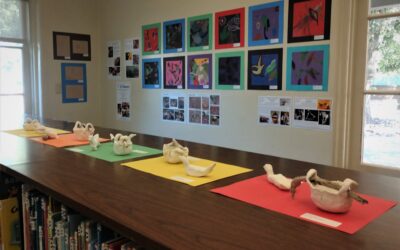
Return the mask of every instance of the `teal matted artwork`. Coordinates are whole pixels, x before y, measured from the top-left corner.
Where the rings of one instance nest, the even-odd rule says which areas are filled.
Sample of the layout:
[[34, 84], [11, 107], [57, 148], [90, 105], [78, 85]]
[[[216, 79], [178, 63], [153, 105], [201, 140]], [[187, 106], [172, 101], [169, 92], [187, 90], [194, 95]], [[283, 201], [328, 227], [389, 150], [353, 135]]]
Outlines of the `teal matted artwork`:
[[188, 51], [190, 52], [211, 50], [213, 47], [212, 41], [213, 37], [213, 31], [212, 14], [203, 15], [191, 17], [187, 18], [187, 33]]
[[153, 23], [155, 24], [143, 25], [142, 28], [142, 52], [143, 56], [154, 55], [160, 54], [161, 52], [161, 23]]
[[215, 75], [216, 89], [223, 90], [244, 90], [244, 55], [245, 55], [243, 51], [234, 52], [218, 53], [215, 54]]
[[132, 153], [125, 155], [118, 155], [114, 154], [113, 149], [113, 142], [109, 142], [107, 143], [101, 143], [101, 144], [96, 151], [92, 150], [91, 145], [80, 146], [76, 147], [66, 148], [67, 150], [79, 153], [99, 159], [104, 160], [110, 162], [114, 162], [133, 159], [145, 157], [147, 156], [158, 155], [162, 154], [162, 151], [157, 149], [152, 148], [138, 145], [134, 144]]
[[291, 47], [287, 48], [286, 90], [299, 91], [328, 91], [329, 58], [329, 45], [317, 45], [315, 46]]

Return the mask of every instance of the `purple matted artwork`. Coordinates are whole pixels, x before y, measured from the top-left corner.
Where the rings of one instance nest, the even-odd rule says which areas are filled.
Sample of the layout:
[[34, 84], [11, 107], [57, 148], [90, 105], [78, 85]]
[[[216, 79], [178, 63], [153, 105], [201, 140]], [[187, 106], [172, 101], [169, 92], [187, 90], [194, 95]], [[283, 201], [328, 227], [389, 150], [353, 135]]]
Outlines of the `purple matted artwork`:
[[279, 37], [279, 6], [273, 6], [275, 7], [266, 8], [254, 11], [253, 14], [252, 27], [253, 41], [265, 40], [277, 38]]
[[292, 81], [291, 84], [296, 85], [323, 85], [323, 73], [324, 51], [307, 51], [305, 52], [294, 52], [292, 56], [292, 73], [291, 77]]
[[187, 73], [188, 79], [187, 83], [189, 89], [211, 89], [212, 81], [212, 54], [206, 54], [204, 55], [196, 55], [188, 56], [188, 60]]

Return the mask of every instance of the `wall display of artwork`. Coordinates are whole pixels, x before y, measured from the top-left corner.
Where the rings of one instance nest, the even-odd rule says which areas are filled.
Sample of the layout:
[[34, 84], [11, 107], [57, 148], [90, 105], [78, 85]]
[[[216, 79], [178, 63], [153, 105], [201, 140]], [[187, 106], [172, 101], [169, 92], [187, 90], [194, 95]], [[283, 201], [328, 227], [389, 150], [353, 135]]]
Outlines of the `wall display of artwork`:
[[215, 65], [216, 89], [227, 90], [244, 90], [244, 51], [239, 51], [235, 52], [219, 53], [215, 54]]
[[219, 126], [220, 124], [220, 95], [199, 95], [193, 94], [189, 96], [189, 123], [192, 124], [206, 125]]
[[329, 54], [329, 45], [319, 45], [317, 46], [293, 47], [288, 48], [287, 52], [286, 81], [286, 90], [305, 91], [327, 91], [328, 89]]
[[161, 50], [161, 23], [153, 23], [155, 24], [143, 25], [142, 28], [142, 54], [143, 56], [160, 54]]
[[284, 1], [279, 1], [275, 2], [249, 7], [248, 36], [248, 42], [249, 46], [256, 46], [274, 44], [279, 44], [283, 42], [283, 21]]
[[163, 25], [163, 48], [164, 53], [171, 53], [184, 52], [185, 50], [185, 19], [177, 19], [179, 20], [175, 20], [164, 22]]
[[187, 61], [187, 79], [188, 89], [212, 89], [212, 54], [202, 54], [200, 55], [189, 55]]
[[118, 41], [111, 41], [107, 43], [108, 56], [107, 60], [108, 76], [109, 79], [120, 79], [121, 70], [121, 43], [118, 39]]
[[68, 63], [61, 63], [61, 71], [62, 93], [62, 103], [76, 103], [87, 102], [87, 87], [86, 68], [86, 64]]
[[143, 59], [142, 62], [142, 88], [151, 89], [157, 89], [161, 88], [161, 74], [162, 76], [161, 69], [161, 59], [159, 58], [151, 58], [147, 59]]
[[139, 76], [139, 69], [140, 53], [139, 38], [128, 38], [130, 39], [125, 39], [125, 60], [126, 74], [126, 78], [138, 78]]
[[91, 59], [91, 44], [90, 35], [80, 34], [61, 32], [53, 32], [53, 55], [54, 59], [59, 60], [69, 60], [90, 61]]
[[212, 27], [212, 14], [208, 14], [199, 16], [191, 17], [187, 18], [187, 36], [188, 50], [189, 52], [209, 50], [212, 49], [213, 28]]
[[130, 120], [131, 116], [131, 90], [130, 83], [128, 82], [118, 82], [116, 85], [116, 92], [117, 112], [116, 116], [117, 120]]
[[259, 96], [258, 101], [258, 123], [263, 125], [284, 126], [290, 126], [291, 119], [292, 101], [291, 97], [267, 96]]
[[257, 90], [282, 90], [282, 49], [266, 49], [264, 50], [260, 50], [248, 51], [248, 89]]
[[244, 37], [245, 21], [244, 23], [245, 15], [245, 7], [237, 9], [215, 13], [215, 49], [220, 49], [242, 47], [244, 46]]
[[289, 3], [288, 30], [288, 43], [321, 40], [329, 40], [330, 38], [331, 7], [331, 0], [290, 0]]
[[163, 94], [162, 97], [162, 120], [166, 121], [170, 121], [182, 123], [186, 123], [185, 113], [186, 107], [185, 103], [186, 101], [186, 96], [183, 94]]
[[164, 89], [184, 89], [185, 87], [185, 59], [184, 55], [179, 57], [165, 57], [163, 61], [163, 69]]
[[293, 112], [294, 116], [293, 123], [293, 127], [307, 128], [318, 129], [323, 129], [330, 130], [332, 127], [332, 100], [325, 98], [294, 98]]

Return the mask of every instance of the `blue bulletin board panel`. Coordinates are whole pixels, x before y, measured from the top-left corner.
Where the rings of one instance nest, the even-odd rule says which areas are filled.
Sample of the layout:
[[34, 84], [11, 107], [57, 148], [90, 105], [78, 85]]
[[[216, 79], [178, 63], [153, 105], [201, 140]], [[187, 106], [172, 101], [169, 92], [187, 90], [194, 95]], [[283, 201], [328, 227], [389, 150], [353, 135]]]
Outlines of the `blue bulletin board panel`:
[[70, 63], [62, 63], [61, 65], [62, 99], [62, 103], [78, 103], [87, 102], [87, 85], [86, 68], [86, 64]]

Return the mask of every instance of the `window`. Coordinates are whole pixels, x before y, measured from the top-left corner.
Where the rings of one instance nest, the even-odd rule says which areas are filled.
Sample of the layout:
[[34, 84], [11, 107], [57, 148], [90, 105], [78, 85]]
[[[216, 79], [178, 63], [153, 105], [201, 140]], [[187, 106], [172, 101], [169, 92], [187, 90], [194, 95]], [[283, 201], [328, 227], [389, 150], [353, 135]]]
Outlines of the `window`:
[[367, 63], [365, 71], [364, 98], [364, 111], [362, 137], [362, 149], [361, 158], [362, 164], [383, 167], [400, 168], [400, 4], [398, 0], [370, 0], [368, 19], [368, 32]]
[[27, 41], [27, 9], [28, 5], [27, 1], [19, 0], [0, 0], [0, 88], [0, 130], [9, 129], [21, 126], [24, 118], [25, 107], [24, 100], [24, 87], [29, 79], [24, 71], [25, 70], [29, 72], [29, 67], [26, 67], [29, 57]]

